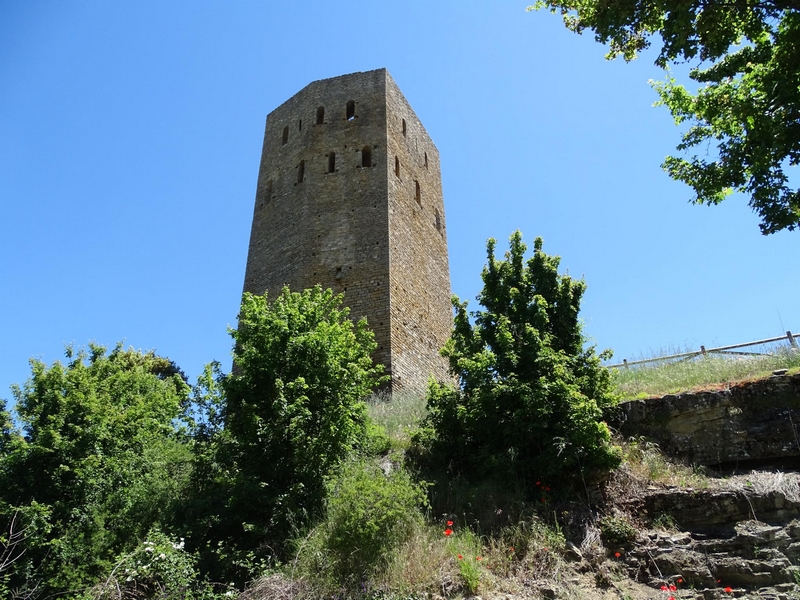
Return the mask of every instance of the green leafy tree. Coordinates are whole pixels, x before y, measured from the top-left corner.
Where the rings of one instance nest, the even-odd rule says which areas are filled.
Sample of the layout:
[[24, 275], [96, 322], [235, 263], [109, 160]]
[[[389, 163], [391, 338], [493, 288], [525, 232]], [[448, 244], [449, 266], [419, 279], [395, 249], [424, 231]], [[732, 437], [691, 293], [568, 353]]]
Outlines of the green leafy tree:
[[760, 228], [764, 235], [800, 226], [800, 188], [790, 182], [786, 169], [800, 162], [800, 4], [795, 0], [632, 0], [624, 3], [614, 0], [539, 0], [530, 9], [546, 9], [562, 15], [566, 27], [578, 33], [590, 28], [598, 41], [609, 44], [608, 58], [619, 56], [631, 61], [656, 38], [662, 45], [655, 63], [664, 68], [681, 61], [697, 61], [689, 76], [701, 86], [694, 94], [670, 76], [654, 85], [662, 104], [668, 107], [677, 123], [689, 125], [678, 147], [685, 157], [668, 156], [662, 166], [670, 176], [694, 188], [694, 204], [717, 204], [733, 191], [750, 194], [750, 205], [761, 218]]
[[233, 373], [214, 382], [207, 372], [203, 395], [212, 415], [205, 426], [212, 447], [199, 462], [198, 494], [208, 499], [205, 522], [195, 528], [195, 540], [218, 540], [217, 558], [239, 567], [235, 575], [240, 584], [266, 561], [282, 555], [290, 538], [324, 508], [326, 479], [347, 455], [367, 438], [367, 415], [363, 400], [374, 386], [387, 378], [381, 377], [382, 366], [374, 366], [371, 355], [377, 346], [364, 318], [357, 323], [348, 320], [349, 309], [342, 307], [342, 297], [318, 286], [299, 293], [286, 289], [270, 303], [265, 296], [244, 294], [237, 329], [231, 332], [235, 342]]
[[49, 367], [40, 361], [31, 360], [32, 376], [24, 386], [12, 388], [22, 435], [6, 435], [0, 451], [0, 522], [15, 518], [26, 531], [23, 556], [14, 564], [8, 586], [38, 585], [42, 594], [74, 592], [92, 585], [108, 571], [117, 555], [135, 546], [153, 524], [165, 519], [188, 481], [191, 456], [185, 436], [173, 425], [185, 409], [190, 391], [177, 367], [166, 358], [117, 346], [109, 355], [103, 347], [90, 345], [88, 353], [67, 348], [67, 365], [57, 362]]
[[544, 254], [540, 237], [535, 240], [533, 256], [525, 261], [526, 247], [518, 230], [510, 238], [510, 249], [503, 260], [495, 259], [495, 239], [488, 240], [488, 264], [482, 272], [483, 288], [477, 299], [484, 309], [468, 314], [467, 305], [454, 296], [455, 328], [442, 353], [449, 358], [451, 371], [461, 385], [430, 383], [428, 397], [429, 417], [416, 442], [429, 452], [427, 459], [450, 468], [451, 474], [473, 479], [509, 479], [529, 488], [533, 481], [616, 466], [620, 460], [609, 443], [610, 435], [606, 424], [600, 421], [602, 408], [616, 401], [606, 369], [602, 368], [593, 347], [586, 348], [577, 314], [586, 283], [558, 274], [559, 257]]

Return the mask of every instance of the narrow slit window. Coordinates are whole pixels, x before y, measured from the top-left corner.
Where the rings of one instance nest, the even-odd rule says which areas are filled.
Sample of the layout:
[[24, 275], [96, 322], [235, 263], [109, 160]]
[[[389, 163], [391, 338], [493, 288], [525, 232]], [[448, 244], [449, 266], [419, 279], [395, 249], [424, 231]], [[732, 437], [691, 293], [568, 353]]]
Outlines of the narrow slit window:
[[297, 183], [299, 184], [303, 182], [304, 176], [304, 160], [303, 160], [299, 162], [298, 171], [298, 178]]
[[324, 120], [324, 113], [325, 111], [324, 106], [321, 106], [317, 108], [316, 115], [316, 124], [318, 125], [322, 125]]
[[331, 152], [328, 156], [328, 173], [334, 173], [335, 171], [335, 167], [336, 157], [335, 152]]
[[406, 120], [404, 119], [402, 119], [402, 133], [404, 137], [405, 137], [407, 133], [407, 129]]
[[287, 126], [283, 128], [282, 140], [282, 144], [284, 144], [284, 145], [288, 142], [289, 134], [289, 127]]
[[415, 199], [418, 205], [421, 207], [421, 191], [419, 181], [415, 181]]
[[428, 166], [428, 159], [427, 152], [425, 152], [424, 155], [424, 164], [427, 170]]
[[395, 156], [395, 174], [399, 179], [400, 175], [400, 164], [399, 157]]
[[361, 162], [361, 166], [366, 168], [367, 167], [372, 167], [371, 147], [365, 146], [362, 150], [361, 157], [362, 161]]
[[302, 119], [300, 120], [298, 120], [298, 131], [302, 131]]
[[437, 231], [441, 232], [441, 217], [439, 212], [437, 208], [435, 211], [435, 227]]
[[348, 121], [354, 120], [355, 115], [355, 103], [353, 100], [349, 100], [346, 105], [346, 117]]

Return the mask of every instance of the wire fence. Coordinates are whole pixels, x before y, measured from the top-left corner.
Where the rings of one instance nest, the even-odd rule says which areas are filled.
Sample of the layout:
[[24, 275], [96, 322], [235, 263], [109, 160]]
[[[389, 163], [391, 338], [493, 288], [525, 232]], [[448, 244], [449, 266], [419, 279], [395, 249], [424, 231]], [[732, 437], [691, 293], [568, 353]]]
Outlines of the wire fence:
[[699, 350], [646, 359], [631, 361], [625, 359], [620, 363], [605, 366], [609, 368], [627, 367], [649, 363], [671, 360], [678, 362], [686, 360], [691, 360], [699, 356], [705, 356], [711, 354], [756, 356], [763, 356], [764, 352], [758, 352], [736, 351], [736, 349], [762, 345], [784, 341], [788, 341], [790, 348], [797, 350], [798, 346], [797, 338], [800, 338], [800, 334], [794, 334], [790, 331], [787, 331], [785, 336], [781, 336], [749, 342], [706, 349], [702, 344]]

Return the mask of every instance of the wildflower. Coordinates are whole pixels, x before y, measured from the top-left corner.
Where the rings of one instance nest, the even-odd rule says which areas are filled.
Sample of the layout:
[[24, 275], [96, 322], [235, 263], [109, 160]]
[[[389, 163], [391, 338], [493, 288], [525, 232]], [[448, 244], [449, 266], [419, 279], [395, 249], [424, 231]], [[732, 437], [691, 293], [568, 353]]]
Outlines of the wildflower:
[[463, 560], [463, 555], [459, 554], [458, 555], [458, 560]]
[[540, 481], [536, 481], [536, 485], [538, 486], [540, 485]]
[[674, 596], [669, 596], [667, 600], [676, 600]]
[[728, 586], [724, 588], [724, 591], [727, 593], [732, 593], [733, 589], [729, 586]]
[[668, 587], [665, 585], [663, 585], [659, 588], [663, 591], [668, 591]]
[[683, 579], [682, 578], [678, 578], [677, 581], [678, 584], [683, 583]]
[[446, 524], [447, 524], [448, 527], [452, 527], [453, 523], [453, 521], [452, 520], [448, 520]]
[[476, 561], [481, 561], [482, 559], [482, 557], [480, 556], [476, 556]]
[[677, 590], [677, 588], [676, 586], [671, 584], [670, 586], [669, 584], [669, 591], [673, 592]]
[[617, 559], [618, 558], [622, 555], [621, 554], [618, 550], [617, 553], [616, 551], [614, 555]]
[[511, 547], [510, 546], [509, 550], [512, 554], [515, 551], [513, 547]]
[[145, 551], [148, 552], [152, 552], [155, 550], [151, 547], [149, 546], [145, 548]]
[[163, 560], [163, 559], [167, 558], [166, 557], [165, 553], [161, 552], [163, 553], [160, 553], [159, 558]]
[[544, 488], [546, 492], [547, 491], [550, 491], [551, 488], [548, 486]]
[[444, 535], [448, 537], [453, 533], [452, 529], [450, 529], [449, 527], [444, 531]]

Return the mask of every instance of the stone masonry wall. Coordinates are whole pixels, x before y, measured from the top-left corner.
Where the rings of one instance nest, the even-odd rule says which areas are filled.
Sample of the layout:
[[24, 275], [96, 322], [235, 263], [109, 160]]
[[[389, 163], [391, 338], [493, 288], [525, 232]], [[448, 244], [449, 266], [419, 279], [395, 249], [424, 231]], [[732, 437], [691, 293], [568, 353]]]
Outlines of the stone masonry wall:
[[[379, 344], [375, 356], [393, 377], [392, 387], [420, 389], [430, 372], [442, 378], [444, 361], [437, 353], [450, 333], [449, 279], [438, 154], [429, 137], [385, 69], [314, 81], [268, 115], [261, 160], [243, 291], [276, 296], [285, 284], [295, 291], [318, 284], [342, 293], [354, 319], [366, 316]], [[394, 180], [396, 156], [410, 167], [412, 156], [420, 165], [402, 189]], [[415, 181], [419, 181], [422, 205], [417, 204]], [[406, 136], [398, 119], [406, 118]]]
[[399, 382], [403, 387], [420, 391], [425, 389], [430, 375], [441, 382], [447, 378], [447, 361], [438, 354], [450, 335], [452, 324], [451, 295], [439, 153], [423, 126], [391, 77], [387, 75], [387, 92], [388, 162], [391, 309], [392, 323], [391, 335], [393, 368], [403, 375]]

